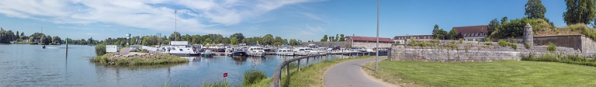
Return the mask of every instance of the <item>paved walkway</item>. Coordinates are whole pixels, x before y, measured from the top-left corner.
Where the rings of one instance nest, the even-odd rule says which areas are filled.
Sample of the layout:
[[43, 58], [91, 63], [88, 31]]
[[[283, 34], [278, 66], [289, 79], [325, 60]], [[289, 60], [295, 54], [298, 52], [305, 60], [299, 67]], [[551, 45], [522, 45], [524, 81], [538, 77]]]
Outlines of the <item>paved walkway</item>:
[[[390, 84], [380, 81], [382, 80], [378, 80], [371, 76], [369, 76], [362, 70], [362, 66], [366, 63], [375, 61], [375, 60], [374, 56], [373, 58], [357, 60], [341, 63], [334, 66], [333, 66], [326, 71], [324, 75], [324, 83], [326, 87], [386, 87], [395, 86]], [[386, 59], [386, 57], [380, 57], [379, 60], [384, 59]]]
[[119, 51], [119, 55], [126, 55], [130, 53], [130, 48], [123, 48], [123, 49]]

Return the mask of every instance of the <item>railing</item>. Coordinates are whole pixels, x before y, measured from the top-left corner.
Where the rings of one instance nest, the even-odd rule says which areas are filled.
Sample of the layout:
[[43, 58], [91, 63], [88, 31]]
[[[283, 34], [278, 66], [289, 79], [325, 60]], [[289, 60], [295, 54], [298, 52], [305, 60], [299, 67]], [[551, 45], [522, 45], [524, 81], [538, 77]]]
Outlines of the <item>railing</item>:
[[291, 63], [297, 61], [298, 64], [297, 69], [298, 67], [298, 71], [300, 71], [300, 63], [302, 59], [306, 59], [306, 66], [310, 65], [309, 64], [309, 59], [311, 58], [315, 58], [319, 57], [321, 58], [324, 56], [328, 57], [325, 59], [329, 59], [328, 55], [343, 55], [347, 54], [350, 57], [354, 56], [351, 54], [355, 54], [357, 56], [371, 55], [373, 53], [369, 52], [350, 52], [348, 53], [330, 53], [314, 55], [306, 56], [299, 57], [284, 61], [279, 65], [276, 68], [271, 78], [272, 78], [271, 81], [270, 86], [273, 87], [280, 87], [281, 83], [280, 84], [281, 80], [282, 68], [285, 67], [286, 71], [286, 75], [289, 75], [290, 66], [288, 65]]

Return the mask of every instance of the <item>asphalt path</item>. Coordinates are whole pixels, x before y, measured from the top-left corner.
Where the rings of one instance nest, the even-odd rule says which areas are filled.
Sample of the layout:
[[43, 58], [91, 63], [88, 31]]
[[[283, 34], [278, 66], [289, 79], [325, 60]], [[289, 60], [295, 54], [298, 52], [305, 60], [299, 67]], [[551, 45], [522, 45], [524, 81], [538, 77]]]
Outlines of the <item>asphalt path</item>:
[[130, 53], [130, 48], [122, 48], [124, 49], [120, 50], [119, 55], [126, 55]]
[[[362, 66], [366, 63], [375, 61], [375, 58], [371, 58], [367, 59], [363, 59], [345, 62], [333, 66], [326, 71], [324, 75], [324, 83], [326, 87], [393, 87], [394, 85], [389, 84], [370, 76], [369, 76], [362, 70]], [[379, 60], [384, 59], [386, 59], [386, 57], [380, 57]]]

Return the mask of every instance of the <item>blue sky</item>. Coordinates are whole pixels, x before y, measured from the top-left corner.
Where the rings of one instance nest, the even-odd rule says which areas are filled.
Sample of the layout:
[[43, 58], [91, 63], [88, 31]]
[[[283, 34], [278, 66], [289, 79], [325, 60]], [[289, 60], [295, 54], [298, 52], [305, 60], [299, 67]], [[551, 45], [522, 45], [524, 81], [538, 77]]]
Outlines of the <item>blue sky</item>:
[[[313, 40], [318, 41], [326, 34], [330, 35], [341, 34], [363, 36], [376, 36], [376, 0], [40, 0], [1, 0], [0, 5], [0, 27], [11, 30], [24, 32], [27, 36], [35, 32], [40, 32], [43, 26], [43, 33], [54, 36], [67, 37], [75, 39], [85, 39], [91, 37], [102, 40], [111, 37], [124, 37], [128, 32], [134, 36], [141, 35], [153, 35], [157, 34], [168, 35], [174, 31], [174, 22], [176, 22], [176, 30], [184, 34], [198, 34], [202, 35], [214, 33], [226, 36], [239, 32], [243, 33], [245, 37], [262, 36], [269, 34], [286, 38], [301, 39], [302, 41]], [[524, 6], [527, 0], [381, 0], [380, 16], [380, 37], [392, 37], [398, 35], [417, 35], [430, 34], [435, 23], [447, 31], [456, 26], [486, 25], [492, 19], [506, 16], [511, 19], [524, 17]], [[565, 2], [561, 0], [543, 0], [542, 2], [547, 9], [545, 16], [551, 20], [557, 26], [566, 26], [561, 16], [565, 10]], [[178, 12], [174, 16], [174, 10]]]

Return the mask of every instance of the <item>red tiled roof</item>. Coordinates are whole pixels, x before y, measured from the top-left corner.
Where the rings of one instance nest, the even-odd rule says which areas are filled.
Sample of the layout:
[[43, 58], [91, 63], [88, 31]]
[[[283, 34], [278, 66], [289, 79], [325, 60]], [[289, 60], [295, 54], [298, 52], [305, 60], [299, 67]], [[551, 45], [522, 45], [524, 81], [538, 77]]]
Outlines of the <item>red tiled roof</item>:
[[[370, 37], [354, 36], [348, 36], [348, 38], [352, 39], [353, 41], [357, 41], [372, 42], [376, 42], [376, 37]], [[379, 37], [379, 42], [381, 42], [394, 43], [394, 41], [389, 38]]]
[[488, 32], [487, 31], [488, 25], [478, 25], [476, 26], [467, 26], [457, 27], [453, 27], [457, 32], [465, 37], [472, 36], [479, 36], [479, 35], [481, 32], [483, 36], [487, 35]]

